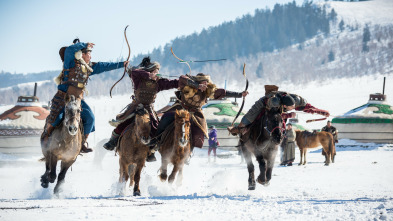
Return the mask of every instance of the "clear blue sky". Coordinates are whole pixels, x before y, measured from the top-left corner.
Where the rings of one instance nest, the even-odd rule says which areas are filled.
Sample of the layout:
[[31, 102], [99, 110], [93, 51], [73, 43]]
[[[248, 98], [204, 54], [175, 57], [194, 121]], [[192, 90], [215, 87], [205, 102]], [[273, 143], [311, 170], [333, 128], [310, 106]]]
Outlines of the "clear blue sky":
[[245, 1], [223, 0], [174, 1], [170, 0], [139, 1], [129, 0], [114, 1], [72, 0], [63, 1], [47, 0], [0, 0], [0, 71], [22, 73], [29, 73], [61, 69], [62, 64], [58, 54], [60, 47], [69, 45], [75, 37], [79, 37], [82, 42], [92, 42], [96, 44], [92, 56], [94, 61], [108, 61], [115, 60], [121, 56], [126, 57], [128, 53], [123, 33], [125, 26], [129, 25], [127, 32], [133, 55], [140, 53], [146, 53], [154, 48], [167, 43], [176, 37], [199, 32], [204, 28], [218, 25], [226, 21], [230, 21], [249, 13], [253, 14], [255, 9], [272, 8], [275, 3], [285, 3], [292, 0], [249, 0]]

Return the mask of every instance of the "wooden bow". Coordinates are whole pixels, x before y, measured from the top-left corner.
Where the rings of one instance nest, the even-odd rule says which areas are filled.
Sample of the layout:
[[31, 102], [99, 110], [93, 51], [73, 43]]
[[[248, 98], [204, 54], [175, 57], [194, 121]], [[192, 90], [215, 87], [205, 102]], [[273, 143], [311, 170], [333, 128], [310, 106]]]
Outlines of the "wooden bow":
[[[239, 111], [236, 116], [234, 120], [233, 121], [231, 126], [233, 126], [236, 120], [240, 114], [243, 109], [245, 101], [245, 97], [243, 95], [243, 99], [242, 104], [239, 110]], [[247, 91], [249, 83], [248, 78], [246, 76], [245, 69], [246, 65], [244, 62], [243, 71], [243, 75], [246, 79], [246, 86], [244, 91]]]
[[191, 68], [187, 61], [185, 61], [176, 56], [174, 52], [173, 51], [172, 46], [171, 48], [171, 52], [174, 57], [180, 61], [180, 63], [184, 63], [188, 66], [190, 71], [189, 75], [191, 75]]
[[[128, 56], [126, 61], [129, 61], [130, 56], [131, 52], [130, 46], [126, 35], [126, 29], [127, 29], [129, 25], [127, 25], [124, 30], [124, 34], [125, 38], [128, 48], [129, 51]], [[113, 89], [117, 83], [121, 81], [124, 77], [126, 72], [126, 67], [124, 67], [124, 72], [122, 77], [111, 87], [110, 92], [110, 96], [112, 99], [112, 94], [111, 94]]]

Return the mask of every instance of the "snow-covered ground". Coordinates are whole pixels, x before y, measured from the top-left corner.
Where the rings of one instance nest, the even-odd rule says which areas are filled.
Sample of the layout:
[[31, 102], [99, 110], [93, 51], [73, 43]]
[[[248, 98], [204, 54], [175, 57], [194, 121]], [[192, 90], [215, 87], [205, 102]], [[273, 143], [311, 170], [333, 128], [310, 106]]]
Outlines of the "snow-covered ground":
[[[337, 147], [336, 162], [327, 167], [322, 165], [324, 160], [320, 149], [309, 151], [306, 166], [297, 166], [300, 157], [297, 149], [295, 164], [291, 167], [280, 167], [277, 157], [270, 186], [266, 187], [258, 184], [256, 190], [252, 191], [247, 190], [248, 173], [245, 164], [240, 163], [241, 159], [236, 152], [220, 151], [216, 163], [207, 164], [207, 150], [195, 150], [190, 165], [185, 167], [183, 185], [179, 187], [160, 182], [158, 178], [159, 161], [147, 164], [142, 173], [141, 186], [142, 197], [133, 197], [131, 189], [121, 196], [118, 181], [118, 157], [102, 148], [102, 144], [110, 135], [112, 129], [107, 122], [129, 102], [129, 96], [116, 96], [112, 99], [106, 97], [85, 99], [96, 114], [96, 131], [88, 138], [95, 152], [80, 156], [67, 175], [63, 191], [58, 198], [52, 195], [54, 184], [47, 189], [40, 187], [40, 177], [44, 171], [44, 163], [38, 161], [40, 154], [20, 155], [12, 155], [0, 154], [0, 220], [69, 220], [73, 219], [122, 220], [130, 218], [134, 220], [282, 220], [393, 220], [393, 178], [389, 172], [393, 165], [393, 144], [364, 144], [342, 139]], [[280, 85], [282, 89], [301, 95], [317, 107], [328, 110], [335, 116], [366, 103], [368, 99], [368, 94], [382, 91], [382, 75], [371, 76], [325, 82], [313, 82], [307, 85]], [[246, 111], [263, 93], [263, 89], [252, 83], [250, 87], [250, 94], [246, 100]], [[393, 104], [392, 73], [387, 77], [385, 93], [388, 97], [388, 103]], [[163, 107], [168, 101], [173, 92], [167, 92], [157, 97], [156, 108]], [[319, 128], [327, 122], [321, 122], [307, 127]], [[10, 106], [0, 106], [0, 112], [5, 111]], [[228, 86], [232, 90], [242, 90], [239, 88]], [[310, 118], [319, 118], [315, 114]], [[257, 163], [254, 163], [258, 174]]]
[[[123, 220], [131, 218], [133, 220], [306, 220], [393, 220], [393, 178], [388, 171], [393, 167], [393, 145], [360, 144], [347, 140], [341, 140], [337, 150], [336, 162], [330, 166], [324, 166], [320, 149], [309, 151], [307, 166], [280, 167], [277, 157], [270, 186], [266, 187], [260, 185], [253, 191], [247, 191], [247, 169], [236, 152], [219, 151], [216, 163], [207, 164], [207, 150], [196, 150], [190, 164], [185, 169], [183, 185], [179, 187], [160, 182], [158, 176], [159, 162], [150, 163], [143, 169], [141, 183], [142, 197], [132, 197], [132, 190], [128, 190], [124, 196], [119, 196], [120, 188], [117, 182], [118, 178], [118, 157], [100, 147], [95, 148], [96, 154], [102, 152], [106, 153], [102, 161], [95, 159], [95, 154], [88, 154], [80, 157], [67, 175], [63, 191], [58, 198], [53, 196], [53, 184], [47, 189], [41, 188], [39, 179], [44, 170], [44, 164], [37, 161], [38, 156], [13, 157], [0, 154], [0, 220]], [[295, 163], [299, 162], [298, 150]]]

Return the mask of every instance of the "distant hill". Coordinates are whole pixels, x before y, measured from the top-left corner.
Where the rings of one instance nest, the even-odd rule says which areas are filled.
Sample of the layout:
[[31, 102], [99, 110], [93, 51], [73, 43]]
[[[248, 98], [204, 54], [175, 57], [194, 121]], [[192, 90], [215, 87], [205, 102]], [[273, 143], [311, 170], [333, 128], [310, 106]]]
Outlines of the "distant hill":
[[[219, 62], [190, 63], [193, 75], [199, 72], [210, 74], [219, 87], [224, 87], [224, 80], [228, 80], [228, 85], [245, 83], [239, 80], [243, 63], [247, 63], [246, 72], [250, 80], [264, 84], [302, 84], [312, 81], [330, 81], [337, 78], [389, 73], [393, 71], [393, 25], [363, 24], [351, 21], [346, 17], [342, 18], [330, 5], [338, 6], [348, 3], [332, 2], [314, 4], [306, 1], [302, 6], [294, 2], [283, 5], [277, 5], [272, 9], [257, 9], [253, 15], [246, 15], [233, 21], [225, 23], [191, 35], [178, 37], [164, 46], [155, 49], [149, 54], [153, 60], [159, 61], [162, 65], [161, 74], [176, 76], [189, 72], [187, 65], [179, 64], [169, 51], [172, 46], [177, 56], [185, 60], [197, 60], [225, 58], [228, 60]], [[0, 104], [14, 103], [18, 95], [32, 89], [22, 89], [26, 86], [14, 86], [19, 83], [48, 80], [58, 75], [61, 70], [28, 75], [0, 73], [0, 79], [7, 79], [7, 81], [0, 80], [0, 92], [7, 96], [0, 96]], [[89, 82], [88, 88], [91, 96], [107, 96], [112, 85], [122, 74], [124, 70], [120, 69], [112, 72], [93, 76]], [[47, 82], [40, 85], [38, 96], [43, 100], [50, 100], [57, 89], [53, 82]], [[129, 78], [118, 84], [112, 94], [133, 93]], [[365, 4], [355, 3], [358, 10], [369, 11], [372, 5], [372, 10], [378, 10], [378, 4], [382, 2], [385, 8], [387, 3], [383, 0]], [[140, 54], [133, 58], [132, 64], [137, 65], [146, 54]], [[340, 12], [348, 14], [344, 6], [339, 8]], [[372, 18], [363, 12], [363, 17]], [[378, 15], [380, 20], [384, 15]]]

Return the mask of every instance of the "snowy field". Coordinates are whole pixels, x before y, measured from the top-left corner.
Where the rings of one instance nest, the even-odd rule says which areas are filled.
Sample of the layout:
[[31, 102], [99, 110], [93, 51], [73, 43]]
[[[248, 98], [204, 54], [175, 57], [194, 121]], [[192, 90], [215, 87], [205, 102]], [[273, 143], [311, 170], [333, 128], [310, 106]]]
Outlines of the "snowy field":
[[[216, 163], [207, 164], [207, 149], [195, 150], [190, 165], [185, 166], [183, 185], [179, 187], [159, 182], [158, 173], [160, 158], [158, 153], [158, 162], [148, 163], [142, 172], [141, 187], [142, 197], [132, 197], [132, 188], [120, 195], [121, 187], [118, 183], [118, 157], [102, 148], [102, 142], [109, 137], [112, 129], [107, 122], [129, 102], [129, 95], [86, 99], [96, 115], [96, 132], [89, 137], [89, 142], [94, 148], [94, 152], [80, 157], [67, 174], [64, 188], [59, 197], [53, 195], [53, 183], [46, 190], [40, 187], [40, 177], [44, 171], [44, 163], [37, 161], [41, 156], [37, 147], [31, 155], [14, 155], [0, 154], [0, 220], [69, 220], [73, 219], [116, 220], [132, 219], [137, 220], [290, 220], [393, 220], [393, 177], [389, 171], [393, 166], [393, 144], [368, 144], [358, 143], [348, 140], [341, 140], [337, 147], [336, 162], [328, 167], [324, 165], [320, 149], [309, 151], [306, 166], [297, 166], [300, 159], [298, 149], [294, 166], [290, 167], [280, 167], [277, 156], [270, 186], [266, 187], [258, 184], [256, 190], [252, 191], [247, 190], [248, 172], [240, 157], [234, 152], [220, 150]], [[307, 85], [281, 85], [282, 89], [304, 96], [308, 101], [317, 107], [328, 110], [335, 116], [367, 102], [369, 93], [382, 92], [382, 76], [376, 75], [351, 79], [343, 79], [332, 82], [312, 82]], [[250, 84], [250, 95], [246, 100], [246, 111], [264, 92], [254, 84]], [[387, 77], [386, 92], [389, 104], [393, 104], [392, 73]], [[167, 92], [157, 97], [156, 109], [165, 106], [173, 92]], [[310, 128], [319, 128], [327, 122], [306, 125]], [[227, 89], [241, 90], [235, 86], [231, 86]], [[6, 111], [7, 107], [2, 105], [0, 112]], [[307, 117], [318, 118], [316, 114]], [[255, 162], [257, 175], [259, 170]]]
[[[37, 162], [38, 156], [18, 156], [0, 155], [0, 220], [123, 220], [127, 219], [138, 220], [318, 220], [393, 220], [393, 178], [388, 171], [393, 167], [393, 145], [361, 144], [342, 139], [337, 149], [336, 162], [330, 166], [324, 166], [320, 148], [309, 152], [307, 166], [297, 166], [299, 159], [299, 152], [296, 153], [296, 164], [291, 167], [280, 167], [277, 157], [270, 186], [266, 187], [260, 185], [253, 191], [247, 191], [247, 169], [236, 152], [219, 151], [216, 163], [207, 164], [207, 150], [196, 150], [190, 164], [185, 169], [183, 185], [179, 187], [160, 182], [157, 176], [160, 164], [156, 162], [147, 164], [142, 173], [141, 186], [142, 197], [132, 197], [132, 189], [127, 190], [124, 196], [119, 194], [121, 188], [118, 182], [118, 157], [100, 147], [95, 148], [96, 153], [81, 156], [67, 175], [64, 188], [59, 197], [52, 196], [53, 184], [47, 189], [41, 188], [39, 179], [44, 170], [43, 162]], [[99, 156], [102, 151], [105, 155], [101, 161]]]

